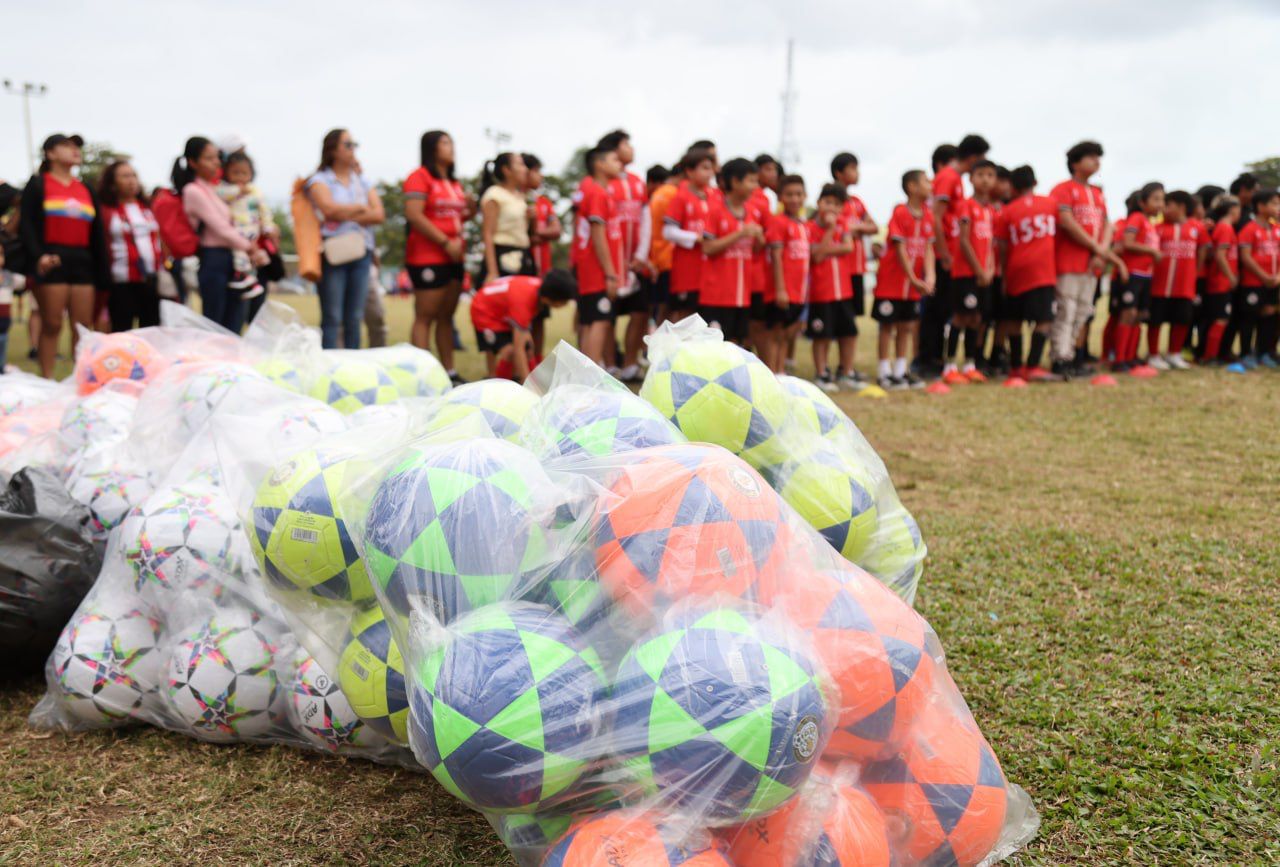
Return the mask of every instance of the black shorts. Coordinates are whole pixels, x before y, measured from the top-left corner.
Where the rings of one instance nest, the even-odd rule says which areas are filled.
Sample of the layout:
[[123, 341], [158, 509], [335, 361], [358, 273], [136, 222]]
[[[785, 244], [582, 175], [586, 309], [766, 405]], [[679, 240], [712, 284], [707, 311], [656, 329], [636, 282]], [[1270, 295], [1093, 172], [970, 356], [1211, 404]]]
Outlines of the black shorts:
[[720, 329], [726, 340], [740, 343], [746, 340], [749, 332], [749, 308], [744, 308], [721, 306], [700, 306], [697, 312], [709, 326]]
[[483, 352], [491, 352], [496, 353], [512, 343], [513, 336], [511, 331], [496, 332], [488, 329], [480, 329], [475, 329], [478, 349]]
[[875, 320], [883, 325], [888, 324], [918, 321], [920, 317], [920, 302], [914, 301], [883, 299], [877, 299], [873, 301], [872, 315]]
[[782, 327], [789, 327], [799, 320], [804, 309], [804, 305], [790, 304], [785, 308], [780, 307], [775, 303], [765, 302], [763, 293], [753, 293], [749, 317], [751, 322], [763, 323], [767, 328]]
[[1112, 287], [1109, 308], [1113, 313], [1124, 310], [1135, 309], [1143, 313], [1149, 309], [1151, 298], [1151, 276], [1130, 275], [1128, 281]]
[[987, 290], [985, 299], [985, 306], [982, 313], [984, 321], [991, 322], [997, 320], [1004, 293], [1002, 276], [995, 276], [992, 283]]
[[650, 282], [644, 279], [640, 279], [638, 289], [625, 297], [618, 298], [615, 307], [617, 316], [640, 314], [649, 317], [651, 306], [651, 294], [652, 286]]
[[1053, 321], [1055, 312], [1054, 307], [1055, 286], [1042, 286], [1027, 291], [1019, 295], [1004, 295], [1001, 303], [1000, 320], [1007, 322], [1030, 322], [1038, 324]]
[[656, 307], [668, 304], [670, 300], [670, 271], [660, 271], [652, 283], [650, 293], [650, 303]]
[[463, 263], [442, 263], [431, 265], [417, 265], [409, 264], [405, 266], [409, 274], [412, 287], [416, 290], [431, 290], [442, 289], [452, 283], [461, 283], [464, 275]]
[[1201, 300], [1199, 312], [1202, 321], [1207, 322], [1226, 320], [1230, 317], [1232, 308], [1232, 297], [1230, 292], [1222, 292], [1220, 293], [1206, 293]]
[[844, 299], [839, 301], [810, 303], [806, 334], [810, 340], [827, 339], [841, 339], [859, 336], [853, 299]]
[[1208, 294], [1207, 285], [1207, 278], [1203, 277], [1198, 277], [1195, 286], [1196, 296], [1198, 300]]
[[579, 297], [577, 303], [577, 312], [579, 324], [585, 326], [598, 322], [614, 320], [616, 304], [610, 300], [606, 292], [602, 291]]
[[860, 317], [866, 315], [866, 299], [864, 274], [852, 274], [850, 278], [852, 294], [851, 299], [853, 302], [855, 316]]
[[92, 285], [96, 283], [92, 255], [88, 248], [52, 246], [46, 248], [45, 253], [60, 256], [60, 264], [45, 274], [36, 278], [37, 284], [51, 284]]
[[692, 313], [697, 311], [699, 307], [699, 290], [690, 290], [683, 292], [669, 292], [669, 310]]
[[1176, 298], [1154, 297], [1149, 300], [1149, 324], [1155, 326], [1163, 324], [1178, 325], [1189, 325], [1192, 321], [1194, 310], [1193, 300], [1184, 298]]
[[1246, 287], [1240, 286], [1235, 291], [1235, 297], [1233, 307], [1242, 318], [1256, 318], [1263, 304], [1263, 298], [1262, 294], [1264, 290], [1260, 287]]
[[1257, 291], [1259, 294], [1261, 307], [1274, 307], [1280, 304], [1280, 287], [1258, 287]]
[[961, 277], [951, 279], [951, 308], [954, 316], [961, 316], [974, 314], [983, 315], [988, 303], [985, 297], [989, 294], [988, 287], [978, 287], [975, 277]]

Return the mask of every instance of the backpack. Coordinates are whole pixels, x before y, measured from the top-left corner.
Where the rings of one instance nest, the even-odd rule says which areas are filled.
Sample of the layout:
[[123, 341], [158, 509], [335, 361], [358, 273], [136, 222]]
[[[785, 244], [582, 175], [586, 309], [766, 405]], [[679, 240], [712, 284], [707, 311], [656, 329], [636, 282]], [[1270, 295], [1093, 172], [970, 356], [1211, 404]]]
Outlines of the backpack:
[[186, 213], [181, 198], [170, 189], [158, 189], [151, 200], [151, 209], [157, 221], [161, 238], [170, 255], [177, 260], [193, 256], [198, 252], [199, 238]]

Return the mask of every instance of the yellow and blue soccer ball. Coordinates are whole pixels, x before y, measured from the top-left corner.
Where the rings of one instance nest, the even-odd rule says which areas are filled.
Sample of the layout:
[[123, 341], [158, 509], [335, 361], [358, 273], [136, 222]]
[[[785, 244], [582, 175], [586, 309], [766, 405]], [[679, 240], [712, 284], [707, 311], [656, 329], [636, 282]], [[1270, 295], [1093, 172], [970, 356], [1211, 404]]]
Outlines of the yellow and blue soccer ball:
[[460, 386], [444, 395], [445, 406], [470, 407], [481, 415], [485, 422], [497, 437], [518, 443], [521, 427], [538, 402], [538, 398], [529, 390], [509, 380], [501, 379], [487, 379]]
[[355, 714], [375, 732], [388, 740], [401, 744], [407, 743], [409, 707], [405, 676], [405, 663], [381, 609], [374, 604], [356, 614], [348, 628], [337, 670], [338, 684]]
[[294, 362], [282, 357], [273, 357], [257, 364], [254, 369], [267, 379], [280, 387], [299, 394], [304, 393], [304, 385], [300, 369]]
[[802, 430], [824, 437], [838, 436], [851, 423], [847, 416], [830, 397], [811, 381], [788, 375], [780, 375], [778, 379], [790, 396], [793, 422]]
[[432, 397], [441, 395], [450, 390], [452, 383], [444, 367], [429, 351], [407, 344], [369, 350], [366, 354], [387, 373], [402, 397]]
[[826, 445], [815, 453], [784, 467], [778, 478], [778, 489], [783, 498], [847, 560], [856, 561], [866, 552], [873, 541], [878, 524], [878, 516], [874, 481], [852, 461], [843, 459], [839, 453]]
[[351, 358], [336, 361], [314, 382], [309, 395], [326, 403], [343, 414], [350, 414], [363, 407], [388, 403], [398, 400], [401, 395], [390, 378], [382, 368], [372, 362]]
[[882, 511], [871, 544], [858, 560], [858, 564], [878, 578], [897, 594], [909, 602], [913, 599], [923, 571], [923, 562], [927, 552], [918, 524], [905, 507], [899, 506]]

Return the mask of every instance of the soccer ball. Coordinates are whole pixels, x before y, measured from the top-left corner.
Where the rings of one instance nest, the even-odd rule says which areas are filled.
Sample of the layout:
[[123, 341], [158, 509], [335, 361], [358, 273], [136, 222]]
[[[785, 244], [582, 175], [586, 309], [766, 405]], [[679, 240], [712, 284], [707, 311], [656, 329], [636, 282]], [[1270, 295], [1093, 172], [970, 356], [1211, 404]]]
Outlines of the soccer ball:
[[505, 601], [462, 615], [451, 627], [449, 641], [428, 654], [416, 672], [412, 701], [410, 741], [416, 755], [445, 789], [471, 806], [487, 812], [535, 812], [546, 800], [561, 794], [581, 776], [597, 743], [601, 719], [597, 709], [607, 687], [597, 654], [585, 644], [567, 620], [543, 605]]
[[63, 708], [75, 723], [91, 726], [114, 724], [138, 714], [159, 686], [162, 672], [157, 646], [161, 632], [161, 624], [151, 611], [136, 599], [98, 599], [86, 605], [63, 629], [51, 657], [54, 680]]
[[0, 374], [0, 419], [50, 400], [59, 386], [57, 382], [27, 375], [8, 375]]
[[606, 864], [621, 867], [732, 867], [718, 841], [706, 834], [695, 834], [690, 840], [671, 843], [667, 838], [674, 835], [665, 831], [657, 822], [655, 817], [632, 811], [608, 811], [577, 822], [546, 854], [542, 867], [593, 867]]
[[380, 608], [375, 605], [356, 614], [349, 627], [340, 658], [337, 675], [339, 685], [355, 713], [376, 733], [399, 744], [408, 743], [407, 728], [409, 709], [403, 658]]
[[885, 816], [865, 790], [857, 786], [836, 784], [824, 781], [822, 785], [790, 802], [772, 814], [758, 819], [738, 829], [729, 850], [735, 867], [798, 867], [802, 865], [824, 865], [828, 867], [889, 867], [895, 862], [890, 847]]
[[858, 564], [875, 576], [901, 597], [909, 601], [913, 598], [923, 571], [923, 563], [927, 550], [916, 522], [910, 513], [899, 504], [894, 509], [881, 511], [873, 539], [867, 549], [858, 560]]
[[279, 453], [286, 454], [311, 445], [323, 437], [344, 432], [347, 428], [347, 421], [342, 414], [325, 405], [317, 404], [304, 408], [292, 406], [277, 418], [275, 429], [275, 441], [279, 446]]
[[780, 476], [778, 490], [783, 498], [847, 560], [856, 561], [867, 550], [877, 526], [878, 510], [873, 494], [875, 487], [873, 481], [833, 449], [825, 447], [820, 451], [785, 468]]
[[1007, 783], [998, 761], [972, 720], [943, 705], [935, 705], [917, 719], [906, 745], [891, 759], [865, 767], [860, 781], [887, 816], [890, 828], [900, 832], [893, 840], [900, 853], [913, 863], [976, 865], [992, 851], [999, 839], [1007, 809]]
[[335, 363], [315, 381], [310, 391], [311, 396], [323, 401], [343, 414], [350, 414], [365, 406], [389, 403], [399, 399], [399, 393], [386, 373], [374, 363], [356, 359], [345, 359]]
[[70, 481], [69, 494], [90, 509], [90, 525], [95, 534], [104, 537], [120, 524], [130, 510], [142, 503], [154, 490], [148, 477], [117, 468], [110, 468], [76, 474]]
[[149, 342], [134, 334], [119, 333], [115, 334], [95, 334], [78, 354], [74, 372], [78, 393], [83, 396], [95, 391], [108, 381], [119, 379], [141, 382], [154, 379], [167, 365], [159, 353]]
[[524, 439], [529, 447], [543, 460], [565, 457], [599, 457], [644, 448], [685, 442], [685, 437], [648, 403], [629, 392], [607, 392], [581, 386], [565, 385], [552, 391], [526, 427]]
[[64, 445], [75, 455], [83, 456], [89, 450], [100, 451], [124, 441], [129, 435], [138, 401], [137, 396], [115, 389], [102, 389], [85, 396], [71, 405], [63, 415], [60, 429]]
[[183, 380], [178, 402], [179, 414], [186, 432], [192, 433], [204, 426], [220, 404], [246, 383], [256, 382], [265, 384], [267, 380], [254, 369], [237, 364], [227, 363], [210, 363], [197, 366]]
[[190, 728], [196, 737], [215, 742], [230, 742], [267, 735], [282, 716], [281, 692], [275, 665], [275, 655], [279, 647], [280, 633], [255, 613], [247, 610], [225, 609], [190, 629], [174, 644], [169, 661], [167, 695], [170, 707], [177, 719]]
[[735, 609], [721, 608], [701, 613], [686, 610], [672, 625], [636, 645], [620, 665], [614, 685], [615, 751], [624, 758], [643, 790], [655, 792], [666, 811], [679, 809], [709, 825], [736, 825], [774, 810], [794, 795], [809, 775], [829, 736], [828, 703], [814, 663], [796, 648]]
[[509, 380], [487, 379], [461, 386], [450, 391], [444, 395], [445, 405], [472, 407], [480, 413], [486, 423], [497, 437], [518, 443], [522, 424], [538, 403], [538, 398], [529, 390]]
[[796, 572], [789, 576], [784, 593], [764, 602], [785, 612], [792, 623], [809, 635], [815, 652], [839, 689], [838, 721], [827, 748], [828, 757], [856, 759], [862, 761], [886, 757], [899, 747], [916, 717], [926, 703], [934, 682], [932, 661], [926, 650], [927, 627], [921, 616], [867, 573], [850, 566], [847, 572]]
[[689, 440], [719, 445], [740, 456], [754, 467], [766, 467], [780, 462], [787, 456], [779, 434], [789, 417], [790, 405], [788, 394], [772, 372], [752, 354], [732, 343], [698, 340], [679, 345], [670, 357], [661, 359], [652, 366], [639, 393], [675, 424]]
[[373, 588], [349, 532], [337, 500], [358, 462], [349, 452], [315, 449], [302, 451], [274, 469], [262, 483], [253, 499], [251, 545], [266, 577], [285, 591], [307, 591], [323, 599], [359, 602], [373, 598]]
[[268, 380], [283, 388], [300, 394], [304, 391], [301, 373], [297, 365], [292, 362], [280, 357], [273, 357], [259, 363], [255, 366], [255, 370]]
[[348, 747], [364, 748], [377, 747], [386, 743], [385, 739], [362, 721], [339, 686], [321, 667], [315, 659], [301, 651], [301, 660], [287, 686], [287, 707], [290, 720], [296, 730], [310, 743], [320, 749], [333, 752]]
[[193, 591], [219, 595], [223, 576], [234, 576], [239, 571], [244, 533], [232, 504], [222, 492], [215, 488], [193, 483], [158, 489], [127, 515], [120, 527], [123, 553], [135, 576], [135, 590], [164, 610], [169, 610], [174, 595]]
[[380, 485], [368, 509], [365, 533], [365, 561], [371, 576], [385, 591], [387, 600], [401, 614], [409, 612], [411, 598], [427, 605], [436, 618], [446, 624], [458, 614], [502, 598], [522, 574], [545, 561], [547, 544], [540, 505], [553, 483], [529, 452], [500, 440], [484, 439], [425, 447], [403, 460]]
[[441, 395], [450, 390], [452, 386], [449, 376], [441, 363], [428, 351], [406, 344], [369, 350], [366, 354], [388, 374], [402, 397], [432, 397]]
[[750, 598], [758, 592], [758, 584], [772, 575], [771, 558], [781, 526], [780, 500], [775, 492], [745, 463], [720, 449], [690, 443], [631, 454], [602, 502], [597, 522], [596, 557], [601, 581], [630, 614], [642, 619], [687, 596], [721, 593]]
[[793, 421], [800, 429], [824, 437], [831, 437], [837, 435], [851, 424], [847, 416], [830, 397], [812, 382], [791, 375], [779, 375], [779, 381], [790, 396], [791, 414]]
[[542, 853], [569, 829], [572, 819], [568, 814], [502, 814], [496, 818], [496, 830], [501, 840], [512, 852], [518, 863], [542, 863]]

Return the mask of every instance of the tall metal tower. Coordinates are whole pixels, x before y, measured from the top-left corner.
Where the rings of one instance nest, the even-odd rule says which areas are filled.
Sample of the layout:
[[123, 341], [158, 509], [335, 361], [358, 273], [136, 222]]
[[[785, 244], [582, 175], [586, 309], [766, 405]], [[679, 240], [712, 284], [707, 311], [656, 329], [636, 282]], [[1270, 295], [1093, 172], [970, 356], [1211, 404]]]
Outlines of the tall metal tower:
[[781, 129], [778, 158], [790, 172], [795, 170], [791, 167], [800, 163], [799, 148], [794, 129], [794, 107], [796, 95], [793, 86], [794, 39], [787, 40], [785, 87], [781, 97], [782, 105]]

